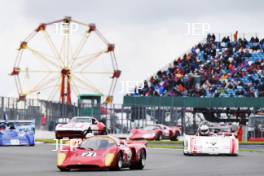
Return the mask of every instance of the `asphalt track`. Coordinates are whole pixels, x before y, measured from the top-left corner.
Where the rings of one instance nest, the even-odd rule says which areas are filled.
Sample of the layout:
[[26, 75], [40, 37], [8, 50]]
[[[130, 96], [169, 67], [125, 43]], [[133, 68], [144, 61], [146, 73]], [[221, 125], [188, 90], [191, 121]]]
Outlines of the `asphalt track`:
[[178, 150], [156, 149], [148, 149], [148, 156], [145, 169], [141, 171], [132, 171], [127, 169], [120, 171], [100, 171], [64, 172], [59, 172], [55, 165], [56, 161], [56, 152], [51, 151], [55, 149], [54, 145], [40, 144], [34, 147], [0, 147], [0, 176], [150, 176], [154, 175], [161, 176], [171, 176], [175, 175], [194, 176], [264, 176], [264, 153], [254, 152], [242, 152], [238, 157], [216, 156], [199, 156], [193, 157], [187, 156], [183, 156], [182, 151]]

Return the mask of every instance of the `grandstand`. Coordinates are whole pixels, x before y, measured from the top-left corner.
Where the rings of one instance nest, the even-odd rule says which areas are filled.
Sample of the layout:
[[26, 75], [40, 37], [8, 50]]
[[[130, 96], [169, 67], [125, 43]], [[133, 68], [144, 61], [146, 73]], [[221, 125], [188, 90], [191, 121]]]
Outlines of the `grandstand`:
[[135, 88], [135, 90], [132, 96], [169, 96], [192, 97], [260, 97], [264, 96], [264, 40], [257, 37], [251, 37], [250, 41], [245, 38], [237, 38], [237, 31], [234, 35], [234, 40], [231, 41], [229, 36], [224, 36], [221, 40], [217, 41], [214, 34], [208, 34], [205, 40], [192, 47], [190, 51], [184, 54], [183, 56], [176, 59], [166, 69], [160, 70], [153, 76], [149, 79], [144, 81], [144, 86], [140, 89]]

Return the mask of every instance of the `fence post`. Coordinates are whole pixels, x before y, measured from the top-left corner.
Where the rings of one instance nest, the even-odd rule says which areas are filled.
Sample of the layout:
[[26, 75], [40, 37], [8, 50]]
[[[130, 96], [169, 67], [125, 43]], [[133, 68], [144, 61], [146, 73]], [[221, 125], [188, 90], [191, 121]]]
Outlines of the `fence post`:
[[[4, 110], [4, 97], [1, 97], [1, 111], [3, 114]], [[2, 114], [1, 113], [1, 115], [2, 115]], [[1, 116], [1, 118], [2, 118], [2, 117]]]
[[185, 107], [182, 107], [181, 110], [181, 121], [182, 131], [182, 135], [185, 134]]
[[123, 108], [123, 104], [121, 107], [121, 125], [122, 123], [121, 128], [121, 132], [123, 135], [124, 131], [124, 121], [123, 116], [124, 118], [123, 113], [124, 113]]
[[[130, 131], [129, 122], [130, 121], [131, 122], [129, 118], [129, 117], [128, 113], [129, 114], [128, 110], [125, 111], [126, 115], [126, 119], [127, 125], [126, 125], [128, 130]], [[126, 109], [128, 109], [127, 107]]]

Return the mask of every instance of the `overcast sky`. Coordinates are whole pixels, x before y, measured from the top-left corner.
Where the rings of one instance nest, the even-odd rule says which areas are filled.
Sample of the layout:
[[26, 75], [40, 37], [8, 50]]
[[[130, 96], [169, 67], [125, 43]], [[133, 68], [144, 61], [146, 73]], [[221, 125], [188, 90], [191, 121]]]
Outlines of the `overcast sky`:
[[264, 2], [259, 0], [235, 0], [237, 1], [225, 0], [218, 1], [210, 0], [186, 0], [182, 1], [170, 0], [140, 0], [136, 1], [120, 0], [98, 0], [94, 1], [84, 0], [45, 0], [41, 1], [33, 0], [1, 0], [0, 15], [1, 22], [0, 35], [1, 66], [0, 73], [0, 96], [16, 96], [16, 90], [14, 80], [8, 74], [13, 66], [19, 42], [25, 38], [40, 23], [54, 20], [69, 16], [80, 21], [87, 23], [94, 22], [107, 39], [116, 44], [116, 53], [118, 62], [123, 74], [116, 90], [116, 102], [121, 102], [123, 92], [121, 91], [122, 85], [125, 81], [142, 81], [166, 65], [186, 51], [198, 41], [200, 37], [188, 35], [188, 24], [192, 24], [203, 23], [208, 31], [216, 33], [229, 34], [237, 30], [241, 33], [248, 33], [252, 35], [257, 33], [262, 37], [264, 33], [264, 26], [263, 13]]

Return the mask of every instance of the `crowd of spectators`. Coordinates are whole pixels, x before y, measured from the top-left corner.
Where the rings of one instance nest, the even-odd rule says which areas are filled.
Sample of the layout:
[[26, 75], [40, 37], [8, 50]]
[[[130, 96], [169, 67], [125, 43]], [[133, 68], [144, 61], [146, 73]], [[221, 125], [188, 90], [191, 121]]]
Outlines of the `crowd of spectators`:
[[[260, 39], [257, 37], [253, 37], [249, 40], [243, 38], [237, 38], [237, 31], [231, 40], [229, 36], [223, 37], [221, 41], [217, 41], [214, 34], [208, 34], [205, 41], [201, 42], [192, 48], [189, 52], [178, 58], [167, 68], [158, 72], [148, 80], [144, 80], [144, 85], [139, 88], [136, 87], [132, 96], [181, 96], [204, 97], [257, 97], [264, 96], [264, 39]], [[254, 57], [260, 55], [261, 57], [255, 60]]]

